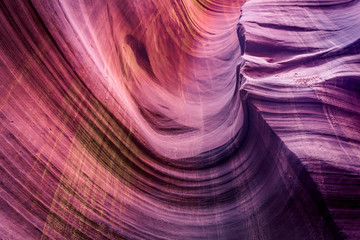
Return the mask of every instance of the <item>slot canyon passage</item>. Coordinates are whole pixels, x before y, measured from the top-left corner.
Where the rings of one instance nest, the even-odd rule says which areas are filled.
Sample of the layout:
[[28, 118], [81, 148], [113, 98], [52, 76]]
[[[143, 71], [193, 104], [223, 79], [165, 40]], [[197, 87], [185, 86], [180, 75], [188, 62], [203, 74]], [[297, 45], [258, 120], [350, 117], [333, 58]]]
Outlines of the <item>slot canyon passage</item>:
[[360, 1], [356, 0], [208, 0], [5, 0], [0, 2], [0, 75], [0, 177], [0, 239], [315, 239], [360, 239]]

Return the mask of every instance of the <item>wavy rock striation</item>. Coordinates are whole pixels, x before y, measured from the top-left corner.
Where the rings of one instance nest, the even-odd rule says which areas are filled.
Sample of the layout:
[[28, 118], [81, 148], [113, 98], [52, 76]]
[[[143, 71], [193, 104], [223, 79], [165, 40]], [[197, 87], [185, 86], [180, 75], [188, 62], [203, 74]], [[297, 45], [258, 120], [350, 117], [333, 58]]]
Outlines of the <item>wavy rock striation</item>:
[[0, 239], [360, 239], [360, 34], [360, 1], [308, 1], [282, 0], [220, 1], [104, 0], [20, 1], [6, 0], [0, 3], [0, 55], [1, 59], [0, 112], [0, 171], [1, 175], [0, 214]]

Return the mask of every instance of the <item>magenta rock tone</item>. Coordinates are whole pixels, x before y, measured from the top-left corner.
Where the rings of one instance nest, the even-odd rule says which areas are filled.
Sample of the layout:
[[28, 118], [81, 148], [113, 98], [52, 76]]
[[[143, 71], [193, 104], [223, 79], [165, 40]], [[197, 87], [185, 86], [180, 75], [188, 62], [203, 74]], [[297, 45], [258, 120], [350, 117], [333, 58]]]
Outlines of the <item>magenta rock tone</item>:
[[213, 239], [294, 240], [360, 239], [360, 0], [174, 0], [2, 0], [0, 7], [0, 239]]

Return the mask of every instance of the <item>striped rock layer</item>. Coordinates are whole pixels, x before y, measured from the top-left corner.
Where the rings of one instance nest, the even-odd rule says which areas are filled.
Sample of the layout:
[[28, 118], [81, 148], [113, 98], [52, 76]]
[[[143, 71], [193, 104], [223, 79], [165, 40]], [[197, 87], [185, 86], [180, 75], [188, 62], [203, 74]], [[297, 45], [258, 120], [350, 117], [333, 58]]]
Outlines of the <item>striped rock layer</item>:
[[0, 4], [0, 239], [317, 239], [360, 239], [360, 0], [251, 0], [247, 2], [240, 0], [119, 0], [3, 0]]

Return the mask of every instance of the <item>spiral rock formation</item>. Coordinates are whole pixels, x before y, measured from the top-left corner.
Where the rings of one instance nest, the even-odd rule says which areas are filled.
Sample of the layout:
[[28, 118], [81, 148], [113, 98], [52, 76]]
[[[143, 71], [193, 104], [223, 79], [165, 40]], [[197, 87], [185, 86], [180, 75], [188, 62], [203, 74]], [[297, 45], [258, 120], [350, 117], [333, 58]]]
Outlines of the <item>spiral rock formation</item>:
[[5, 0], [0, 2], [0, 82], [0, 177], [0, 239], [360, 239], [360, 0], [251, 0], [247, 2], [240, 0], [119, 0]]

